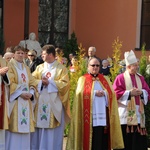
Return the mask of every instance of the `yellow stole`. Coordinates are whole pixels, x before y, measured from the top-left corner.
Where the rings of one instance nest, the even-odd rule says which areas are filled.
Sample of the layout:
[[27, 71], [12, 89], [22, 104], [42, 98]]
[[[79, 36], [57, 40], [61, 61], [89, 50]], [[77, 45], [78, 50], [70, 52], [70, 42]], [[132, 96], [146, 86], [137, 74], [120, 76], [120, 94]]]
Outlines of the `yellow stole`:
[[[131, 96], [131, 100], [128, 102], [127, 109], [128, 113], [127, 118], [127, 125], [131, 126], [138, 125], [137, 117], [136, 113], [136, 109], [135, 98], [134, 96]], [[140, 117], [140, 128], [145, 128], [145, 119], [144, 106], [142, 100], [141, 101], [140, 97], [139, 95], [140, 103], [139, 107]], [[132, 84], [132, 81], [130, 75], [128, 71], [125, 71], [124, 73], [124, 77], [126, 88], [126, 90], [132, 90], [130, 89], [134, 88]], [[136, 74], [135, 73], [135, 78], [137, 85], [138, 89], [141, 89], [142, 91], [142, 84], [140, 79], [138, 75]], [[145, 132], [143, 131], [138, 131], [143, 133], [140, 134], [145, 134]], [[133, 131], [133, 126], [131, 129], [131, 132], [133, 132], [132, 129]], [[127, 131], [128, 133], [128, 128]]]

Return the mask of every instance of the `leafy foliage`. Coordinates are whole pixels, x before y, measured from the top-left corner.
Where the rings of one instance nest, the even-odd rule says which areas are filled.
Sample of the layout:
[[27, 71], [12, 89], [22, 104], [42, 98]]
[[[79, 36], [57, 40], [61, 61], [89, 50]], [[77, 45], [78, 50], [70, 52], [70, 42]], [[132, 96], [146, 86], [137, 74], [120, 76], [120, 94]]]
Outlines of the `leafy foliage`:
[[140, 59], [140, 66], [139, 70], [140, 74], [142, 74], [145, 78], [146, 76], [146, 70], [145, 72], [147, 65], [147, 57], [145, 53], [145, 45], [146, 47], [145, 43], [142, 47], [142, 55]]
[[112, 45], [113, 51], [113, 56], [112, 54], [113, 61], [113, 65], [110, 69], [110, 73], [111, 73], [110, 79], [112, 82], [113, 83], [116, 77], [119, 73], [120, 68], [121, 70], [121, 65], [120, 67], [119, 63], [121, 55], [121, 52], [122, 42], [119, 41], [119, 37], [117, 37], [116, 41], [115, 39]]
[[[69, 72], [70, 80], [70, 86], [71, 84], [70, 89], [70, 108], [72, 113], [72, 111], [73, 103], [75, 95], [75, 93], [77, 85], [78, 79], [87, 72], [87, 59], [85, 57], [85, 50], [82, 46], [82, 44], [80, 44], [78, 49], [80, 50], [76, 52], [76, 53], [78, 60], [78, 69], [77, 71], [72, 73], [73, 72]], [[66, 137], [68, 134], [68, 133], [70, 125], [67, 125], [67, 126], [64, 133]]]
[[64, 52], [64, 56], [68, 58], [68, 55], [71, 53], [75, 54], [77, 50], [78, 51], [79, 50], [77, 42], [77, 38], [74, 32], [71, 34], [71, 38], [69, 39], [68, 40], [66, 44], [65, 43]]
[[[149, 86], [150, 84], [150, 74], [148, 74], [146, 73], [147, 61], [147, 57], [145, 52], [145, 48], [146, 44], [143, 44], [142, 49], [142, 55], [140, 59], [140, 69], [139, 70], [140, 74], [144, 76], [146, 81], [148, 84]], [[147, 137], [148, 141], [148, 147], [150, 147], [150, 102], [148, 102], [148, 103], [145, 107], [146, 122], [146, 127], [148, 135], [148, 139]]]
[[74, 101], [76, 86], [77, 86], [77, 82], [79, 78], [80, 77], [86, 73], [87, 71], [87, 60], [83, 57], [85, 57], [85, 50], [82, 46], [82, 44], [80, 44], [79, 47], [79, 51], [76, 52], [76, 53], [78, 60], [78, 69], [77, 71], [73, 73], [69, 72], [70, 78], [70, 82], [71, 86], [70, 91], [70, 98], [71, 106], [71, 110], [72, 112], [73, 99]]

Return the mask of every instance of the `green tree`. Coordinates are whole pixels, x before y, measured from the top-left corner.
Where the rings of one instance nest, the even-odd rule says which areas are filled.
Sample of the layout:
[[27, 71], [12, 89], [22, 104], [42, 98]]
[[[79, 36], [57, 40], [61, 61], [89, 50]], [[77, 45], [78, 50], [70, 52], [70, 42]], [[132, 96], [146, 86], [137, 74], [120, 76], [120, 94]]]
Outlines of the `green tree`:
[[64, 48], [64, 56], [68, 58], [68, 57], [70, 53], [77, 54], [75, 53], [79, 51], [77, 40], [77, 38], [74, 32], [71, 34], [71, 38], [69, 39], [68, 40], [65, 45]]
[[[77, 84], [79, 77], [80, 77], [86, 73], [87, 73], [87, 60], [85, 58], [85, 50], [82, 46], [82, 44], [80, 44], [78, 52], [76, 52], [77, 57], [78, 61], [78, 67], [79, 67], [77, 71], [73, 73], [69, 72], [70, 82], [70, 92], [69, 96], [70, 102], [70, 111], [72, 112], [73, 103], [75, 96], [75, 95]], [[66, 127], [65, 132], [64, 130], [64, 135], [67, 136], [69, 131], [70, 125], [69, 123]]]
[[112, 44], [113, 52], [112, 59], [113, 57], [113, 65], [110, 69], [110, 74], [111, 72], [110, 79], [112, 82], [113, 83], [116, 77], [119, 73], [119, 71], [121, 68], [119, 64], [120, 59], [121, 55], [121, 51], [122, 43], [123, 42], [119, 41], [119, 37], [117, 37], [117, 40], [116, 38]]
[[[144, 76], [146, 81], [149, 86], [150, 84], [150, 75], [146, 73], [147, 61], [147, 57], [145, 51], [146, 44], [143, 44], [142, 49], [142, 54], [140, 60], [140, 66], [139, 70], [140, 74]], [[148, 103], [145, 107], [146, 122], [146, 127], [148, 135], [147, 140], [148, 138], [148, 147], [150, 147], [150, 102], [148, 102]]]

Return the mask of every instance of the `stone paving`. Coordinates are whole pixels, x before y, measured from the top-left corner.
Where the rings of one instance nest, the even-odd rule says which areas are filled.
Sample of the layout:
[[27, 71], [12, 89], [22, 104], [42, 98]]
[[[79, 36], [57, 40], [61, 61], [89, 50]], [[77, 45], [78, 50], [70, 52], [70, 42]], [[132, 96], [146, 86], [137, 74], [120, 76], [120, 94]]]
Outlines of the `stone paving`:
[[[67, 137], [64, 137], [63, 146], [63, 150], [65, 150], [66, 146]], [[150, 148], [147, 149], [150, 150]]]
[[66, 146], [67, 137], [64, 137], [63, 144], [63, 150], [65, 150]]

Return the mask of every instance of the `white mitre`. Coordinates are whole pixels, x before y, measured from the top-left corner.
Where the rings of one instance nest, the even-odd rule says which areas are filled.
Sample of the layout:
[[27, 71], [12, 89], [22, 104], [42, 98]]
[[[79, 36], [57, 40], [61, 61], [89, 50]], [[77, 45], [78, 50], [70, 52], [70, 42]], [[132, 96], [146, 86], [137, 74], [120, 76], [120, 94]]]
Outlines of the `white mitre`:
[[131, 51], [127, 52], [124, 53], [124, 55], [126, 66], [133, 64], [137, 62], [137, 59], [134, 52], [133, 51], [132, 49]]

